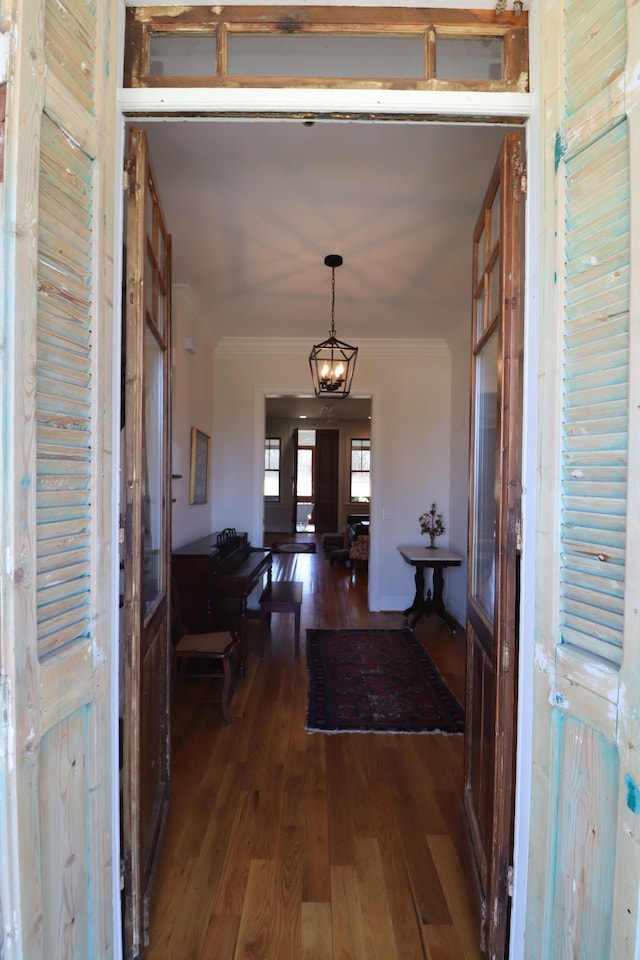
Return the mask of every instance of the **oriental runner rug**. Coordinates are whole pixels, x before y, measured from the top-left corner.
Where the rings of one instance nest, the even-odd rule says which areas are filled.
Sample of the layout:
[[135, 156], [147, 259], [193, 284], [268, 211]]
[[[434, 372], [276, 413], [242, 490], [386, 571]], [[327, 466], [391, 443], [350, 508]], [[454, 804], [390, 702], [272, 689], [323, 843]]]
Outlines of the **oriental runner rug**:
[[306, 729], [310, 732], [440, 733], [459, 734], [464, 732], [464, 710], [445, 683], [428, 653], [410, 629], [353, 629], [343, 630], [307, 629], [307, 660], [309, 672], [309, 696]]

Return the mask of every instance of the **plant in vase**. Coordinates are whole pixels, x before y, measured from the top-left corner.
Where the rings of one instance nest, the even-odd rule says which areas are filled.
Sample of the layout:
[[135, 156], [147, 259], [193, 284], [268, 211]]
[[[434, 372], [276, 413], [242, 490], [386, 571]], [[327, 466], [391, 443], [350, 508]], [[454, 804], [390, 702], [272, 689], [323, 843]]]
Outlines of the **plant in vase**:
[[419, 521], [422, 534], [428, 534], [430, 538], [430, 547], [435, 549], [435, 538], [445, 533], [446, 529], [443, 520], [442, 514], [437, 513], [436, 503], [432, 503], [430, 511], [420, 516]]

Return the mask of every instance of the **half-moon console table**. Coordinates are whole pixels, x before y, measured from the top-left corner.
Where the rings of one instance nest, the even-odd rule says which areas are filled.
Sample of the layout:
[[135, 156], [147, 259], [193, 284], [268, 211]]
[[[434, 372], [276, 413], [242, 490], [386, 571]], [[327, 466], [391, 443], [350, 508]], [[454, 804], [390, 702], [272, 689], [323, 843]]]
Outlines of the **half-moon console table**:
[[[404, 560], [415, 568], [415, 583], [416, 591], [412, 605], [403, 612], [404, 616], [413, 615], [409, 625], [412, 630], [422, 614], [429, 615], [432, 611], [449, 625], [454, 634], [458, 625], [454, 618], [446, 611], [443, 600], [444, 568], [452, 566], [460, 566], [463, 558], [456, 553], [438, 548], [406, 546], [399, 546], [398, 549]], [[424, 572], [425, 568], [433, 568], [433, 594], [429, 588], [425, 597], [425, 579]]]

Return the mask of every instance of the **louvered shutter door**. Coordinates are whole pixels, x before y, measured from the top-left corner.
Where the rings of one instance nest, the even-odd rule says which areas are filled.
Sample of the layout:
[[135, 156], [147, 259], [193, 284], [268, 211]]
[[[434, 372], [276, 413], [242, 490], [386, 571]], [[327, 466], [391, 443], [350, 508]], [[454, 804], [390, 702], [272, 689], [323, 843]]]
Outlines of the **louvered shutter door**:
[[624, 0], [564, 0], [548, 12], [546, 61], [542, 65], [543, 124], [548, 148], [546, 181], [554, 188], [547, 209], [555, 205], [555, 223], [546, 224], [544, 261], [545, 310], [541, 320], [540, 468], [538, 561], [540, 566], [535, 631], [531, 821], [528, 872], [527, 959], [577, 957], [622, 960], [637, 954], [640, 854], [637, 840], [640, 788], [639, 724], [640, 676], [637, 631], [638, 517], [631, 491], [640, 461], [638, 433], [630, 424], [640, 408], [632, 399], [638, 359], [631, 318], [637, 319], [637, 280], [631, 268], [634, 177], [633, 148], [638, 142], [637, 39], [638, 16]]
[[117, 747], [112, 738], [116, 727], [111, 664], [117, 661], [117, 558], [112, 551], [116, 514], [112, 454], [119, 424], [114, 423], [113, 362], [119, 325], [113, 314], [114, 191], [117, 18], [112, 0], [23, 0], [10, 6], [11, 68], [7, 87], [6, 164], [11, 176], [0, 198], [5, 262], [3, 301], [9, 373], [2, 390], [12, 417], [2, 423], [3, 495], [0, 506], [3, 553], [10, 574], [3, 583], [0, 634], [3, 688], [11, 693], [3, 702], [5, 777], [0, 788], [0, 881], [5, 929], [0, 954], [39, 960], [112, 958], [119, 933], [117, 846]]

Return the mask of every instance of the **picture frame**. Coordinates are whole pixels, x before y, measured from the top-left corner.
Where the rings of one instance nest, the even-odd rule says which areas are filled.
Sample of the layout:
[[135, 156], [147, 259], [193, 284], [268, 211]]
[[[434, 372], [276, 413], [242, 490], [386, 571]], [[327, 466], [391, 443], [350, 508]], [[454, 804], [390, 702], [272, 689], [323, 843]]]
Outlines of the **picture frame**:
[[191, 432], [190, 486], [189, 491], [189, 505], [208, 503], [210, 437], [195, 427], [192, 427]]

